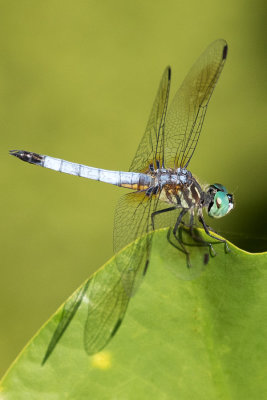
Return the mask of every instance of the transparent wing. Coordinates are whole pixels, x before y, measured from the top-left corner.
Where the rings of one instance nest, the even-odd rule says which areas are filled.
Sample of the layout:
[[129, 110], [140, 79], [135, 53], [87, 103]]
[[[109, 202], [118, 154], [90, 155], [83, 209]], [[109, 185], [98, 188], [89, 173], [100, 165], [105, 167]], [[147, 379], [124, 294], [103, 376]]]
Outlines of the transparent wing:
[[154, 163], [156, 168], [156, 160], [160, 161], [162, 166], [163, 160], [163, 153], [164, 149], [163, 142], [163, 134], [165, 118], [167, 109], [169, 92], [170, 88], [171, 72], [170, 67], [167, 67], [164, 72], [158, 90], [150, 115], [145, 132], [137, 150], [136, 154], [130, 166], [130, 171], [136, 172], [147, 171], [150, 163]]
[[[115, 256], [115, 260], [117, 268], [104, 268], [101, 273], [95, 274], [91, 280], [86, 294], [88, 299], [88, 314], [84, 332], [84, 342], [86, 350], [88, 354], [93, 354], [101, 350], [107, 344], [117, 331], [123, 319], [128, 306], [130, 296], [134, 294], [146, 272], [149, 260], [151, 246], [152, 236], [146, 234], [152, 231], [151, 214], [160, 207], [169, 206], [159, 202], [157, 198], [148, 198], [143, 191], [124, 195], [119, 200], [115, 215], [114, 238], [114, 250], [117, 253], [129, 243], [135, 242], [123, 251]], [[173, 223], [169, 217], [166, 227]], [[177, 212], [174, 218], [176, 220]]]
[[51, 354], [54, 350], [57, 344], [68, 327], [79, 308], [86, 292], [88, 288], [90, 281], [87, 281], [66, 303], [63, 308], [61, 315], [60, 320], [53, 334], [48, 346], [44, 357], [42, 363], [43, 366]]
[[129, 302], [129, 298], [122, 283], [121, 275], [117, 268], [116, 264], [109, 263], [108, 265], [90, 278], [65, 304], [60, 317], [60, 320], [53, 334], [48, 346], [42, 362], [43, 366], [52, 353], [83, 302], [88, 306], [88, 310], [87, 317], [84, 328], [84, 347], [89, 355], [95, 354], [104, 348], [116, 333], [124, 317]]
[[[84, 331], [84, 345], [88, 354], [95, 354], [104, 348], [113, 337], [119, 328], [122, 322], [127, 309], [130, 298], [136, 291], [144, 276], [148, 266], [152, 241], [152, 234], [151, 215], [155, 210], [160, 211], [169, 208], [168, 204], [159, 202], [157, 198], [149, 198], [142, 192], [123, 195], [119, 201], [115, 217], [114, 242], [115, 251], [119, 251], [129, 243], [134, 242], [115, 256], [116, 269], [113, 264], [108, 265], [91, 278], [85, 296], [88, 303], [88, 314]], [[163, 247], [162, 258], [169, 261], [174, 257], [173, 268], [169, 267], [168, 262], [166, 266], [176, 276], [183, 279], [193, 279], [199, 275], [202, 264], [198, 262], [197, 267], [192, 270], [188, 270], [184, 257], [177, 249], [168, 243], [166, 238], [166, 243]], [[179, 208], [171, 211], [161, 213], [154, 218], [155, 228], [173, 226], [180, 212]], [[177, 255], [183, 256], [180, 260]]]
[[165, 165], [170, 168], [187, 167], [193, 154], [197, 144], [203, 123], [209, 100], [211, 96], [221, 72], [227, 55], [227, 42], [221, 39], [211, 44], [198, 59], [189, 72], [175, 96], [167, 112], [165, 126], [164, 139]]
[[[152, 233], [153, 229], [151, 215], [156, 211], [166, 209], [170, 207], [167, 203], [160, 202], [157, 196], [149, 197], [143, 192], [137, 192], [124, 195], [120, 198], [115, 212], [114, 233], [114, 252], [116, 253], [128, 244], [134, 241], [134, 244], [129, 247], [128, 252], [123, 252], [123, 257], [117, 257], [117, 265], [122, 277], [122, 283], [128, 295], [133, 295], [138, 287], [147, 270], [149, 260], [152, 241]], [[159, 218], [155, 217], [154, 221], [155, 225], [155, 229], [162, 227], [172, 226], [175, 222], [179, 213], [178, 209], [173, 212], [166, 212], [165, 218]], [[139, 240], [135, 239], [142, 238]]]
[[84, 345], [88, 354], [95, 354], [105, 347], [115, 334], [120, 326], [126, 312], [129, 301], [129, 297], [126, 293], [121, 281], [121, 275], [118, 270], [116, 265], [108, 265], [101, 271], [93, 276], [87, 292], [88, 306], [88, 314], [84, 329]]

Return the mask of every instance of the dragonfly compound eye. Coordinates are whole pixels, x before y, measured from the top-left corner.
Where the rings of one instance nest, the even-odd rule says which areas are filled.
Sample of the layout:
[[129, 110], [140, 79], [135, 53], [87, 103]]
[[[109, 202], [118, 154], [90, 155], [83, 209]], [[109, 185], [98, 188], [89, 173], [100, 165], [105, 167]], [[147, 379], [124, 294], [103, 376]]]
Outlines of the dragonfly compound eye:
[[211, 198], [210, 202], [208, 206], [208, 215], [211, 217], [216, 218], [220, 218], [224, 216], [228, 213], [233, 209], [233, 197], [232, 195], [227, 193], [227, 191], [225, 187], [219, 184], [214, 184], [209, 187], [208, 192], [211, 196]]

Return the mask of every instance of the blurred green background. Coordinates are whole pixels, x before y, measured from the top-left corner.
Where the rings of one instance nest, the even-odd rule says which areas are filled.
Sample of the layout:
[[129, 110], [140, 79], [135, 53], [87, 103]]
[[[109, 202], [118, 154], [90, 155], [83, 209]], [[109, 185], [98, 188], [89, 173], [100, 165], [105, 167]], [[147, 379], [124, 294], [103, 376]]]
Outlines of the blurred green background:
[[235, 195], [236, 208], [230, 215], [212, 225], [226, 237], [247, 250], [256, 251], [267, 250], [266, 205], [267, 192], [266, 179], [266, 60], [266, 1], [174, 1], [170, 0], [158, 1], [50, 1], [20, 0], [0, 3], [0, 74], [1, 172], [2, 202], [1, 209], [1, 269], [0, 292], [1, 307], [0, 352], [0, 376], [28, 340], [75, 288], [112, 256], [113, 215], [116, 202], [123, 189], [58, 173], [23, 163], [8, 155], [9, 149], [24, 149], [102, 168], [127, 170], [144, 130], [163, 69], [169, 64], [173, 67], [172, 95], [197, 57], [216, 38], [225, 38], [229, 45], [228, 59], [210, 104], [198, 148], [189, 167], [203, 182], [221, 182]]

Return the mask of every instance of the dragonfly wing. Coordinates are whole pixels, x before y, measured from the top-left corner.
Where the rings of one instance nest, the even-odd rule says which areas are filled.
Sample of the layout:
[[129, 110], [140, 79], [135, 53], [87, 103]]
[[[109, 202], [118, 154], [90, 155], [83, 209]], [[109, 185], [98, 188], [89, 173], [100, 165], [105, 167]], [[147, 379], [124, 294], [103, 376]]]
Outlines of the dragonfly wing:
[[88, 305], [88, 314], [84, 329], [84, 345], [87, 352], [90, 355], [94, 354], [102, 350], [108, 343], [116, 333], [124, 317], [129, 301], [129, 297], [126, 293], [121, 281], [121, 275], [114, 264], [112, 266], [108, 265], [101, 271], [93, 276], [90, 282], [87, 293]]
[[221, 39], [212, 43], [197, 60], [184, 80], [173, 99], [166, 116], [164, 146], [165, 157], [167, 166], [172, 168], [183, 167], [187, 167], [193, 154], [197, 144], [203, 123], [209, 101], [225, 62], [227, 54], [227, 44], [225, 40]]
[[[137, 192], [124, 195], [120, 198], [115, 212], [114, 229], [114, 252], [116, 253], [126, 246], [130, 243], [135, 242], [127, 249], [128, 251], [123, 253], [123, 257], [119, 256], [116, 256], [117, 265], [122, 277], [122, 281], [126, 291], [129, 296], [133, 295], [139, 285], [138, 283], [144, 275], [149, 258], [152, 237], [146, 234], [152, 231], [152, 227], [150, 217], [153, 207], [153, 199], [148, 197], [144, 192]], [[140, 239], [136, 241], [137, 238], [141, 238]]]
[[[85, 348], [88, 354], [95, 354], [104, 348], [116, 333], [122, 322], [129, 303], [130, 298], [135, 292], [144, 277], [148, 265], [152, 241], [152, 235], [151, 214], [157, 210], [168, 208], [168, 204], [163, 203], [158, 201], [157, 197], [149, 198], [142, 192], [137, 192], [124, 195], [120, 199], [116, 211], [115, 218], [114, 241], [114, 248], [116, 253], [128, 244], [133, 242], [129, 247], [115, 256], [115, 261], [118, 268], [113, 268], [109, 265], [100, 271], [91, 278], [85, 296], [88, 303], [88, 314], [84, 331], [84, 342]], [[159, 215], [160, 218], [155, 218], [155, 228], [172, 225], [176, 220], [179, 210], [174, 210], [174, 212], [167, 212]]]
[[[128, 305], [130, 297], [136, 290], [144, 274], [149, 258], [152, 237], [145, 234], [151, 231], [152, 227], [150, 223], [150, 215], [155, 206], [155, 200], [150, 198], [143, 192], [136, 192], [124, 195], [120, 198], [115, 212], [114, 233], [114, 249], [116, 254], [129, 243], [135, 242], [123, 251], [115, 255], [116, 268], [111, 269], [106, 267], [101, 272], [101, 283], [99, 279], [100, 274], [94, 275], [88, 289], [88, 315], [84, 332], [84, 343], [88, 354], [93, 354], [101, 350], [109, 341], [114, 336], [122, 321]], [[134, 241], [140, 237], [140, 240]]]
[[156, 161], [158, 160], [162, 166], [163, 144], [163, 134], [165, 118], [167, 109], [171, 77], [171, 71], [170, 67], [167, 67], [163, 74], [153, 106], [150, 115], [145, 132], [132, 162], [129, 170], [135, 172], [147, 171], [150, 163], [153, 163], [156, 170]]
[[[131, 296], [135, 293], [141, 282], [146, 272], [148, 267], [152, 242], [153, 230], [151, 215], [157, 211], [171, 207], [166, 203], [160, 202], [157, 195], [149, 197], [143, 192], [137, 192], [124, 195], [120, 198], [115, 212], [114, 233], [114, 252], [116, 253], [126, 246], [130, 243], [134, 242], [128, 249], [116, 257], [117, 265], [122, 277], [122, 283], [128, 295]], [[172, 226], [176, 220], [179, 212], [178, 209], [173, 212], [166, 212], [164, 218], [158, 218], [156, 215], [154, 221], [155, 225], [154, 228], [157, 229], [161, 227]]]
[[80, 306], [85, 294], [87, 291], [90, 281], [87, 281], [66, 303], [63, 308], [61, 315], [60, 320], [53, 334], [48, 346], [44, 357], [42, 361], [43, 366], [47, 360], [50, 356], [65, 331], [74, 317]]

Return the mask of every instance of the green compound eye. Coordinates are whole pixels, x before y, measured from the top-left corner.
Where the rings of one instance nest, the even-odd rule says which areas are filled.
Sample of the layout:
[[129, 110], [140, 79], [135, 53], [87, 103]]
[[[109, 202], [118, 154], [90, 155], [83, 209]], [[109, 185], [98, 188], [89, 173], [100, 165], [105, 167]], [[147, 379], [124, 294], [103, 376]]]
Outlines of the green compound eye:
[[228, 213], [233, 209], [233, 196], [227, 192], [227, 190], [223, 185], [217, 184], [215, 184], [209, 187], [209, 193], [214, 195], [214, 196], [209, 205], [208, 210], [208, 215], [211, 217], [216, 218], [220, 218], [224, 216]]

